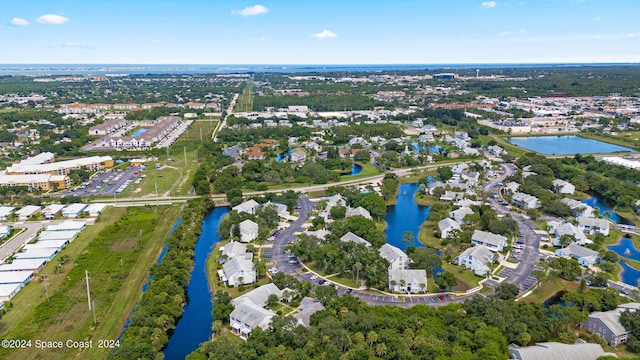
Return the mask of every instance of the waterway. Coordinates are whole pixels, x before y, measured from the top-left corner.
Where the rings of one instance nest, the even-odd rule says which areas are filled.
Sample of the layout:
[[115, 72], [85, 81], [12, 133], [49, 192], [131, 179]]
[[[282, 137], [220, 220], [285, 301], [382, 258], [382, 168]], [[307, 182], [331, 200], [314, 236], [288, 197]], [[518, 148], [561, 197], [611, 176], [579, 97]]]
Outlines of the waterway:
[[638, 280], [640, 277], [640, 270], [633, 267], [623, 260], [627, 258], [640, 261], [640, 251], [636, 248], [632, 239], [628, 238], [622, 238], [616, 245], [608, 245], [606, 249], [616, 252], [621, 258], [619, 262], [623, 270], [620, 274], [620, 279], [623, 283], [638, 287]]
[[597, 207], [599, 210], [599, 215], [608, 219], [618, 224], [630, 225], [634, 225], [634, 223], [625, 218], [620, 216], [616, 214], [612, 207], [603, 199], [598, 197], [593, 197], [580, 201], [583, 203], [590, 206], [595, 209]]
[[[422, 206], [418, 205], [414, 199], [414, 195], [418, 188], [418, 183], [412, 183], [410, 184], [400, 184], [397, 196], [397, 201], [395, 205], [388, 206], [385, 220], [387, 225], [385, 232], [388, 243], [401, 249], [405, 250], [407, 246], [424, 246], [418, 241], [418, 236], [421, 226], [428, 217], [430, 207]], [[415, 244], [403, 244], [402, 237], [406, 231], [410, 231], [414, 233]]]
[[132, 137], [136, 137], [141, 135], [148, 131], [150, 129], [148, 128], [141, 128], [137, 130], [132, 134]]
[[596, 153], [631, 152], [635, 151], [632, 149], [595, 140], [574, 136], [540, 136], [538, 137], [509, 137], [505, 139], [509, 142], [523, 148], [545, 154], [589, 154]]
[[632, 267], [622, 260], [618, 262], [621, 266], [623, 270], [620, 274], [620, 278], [623, 283], [633, 286], [638, 287], [638, 280], [640, 277], [640, 271]]
[[285, 151], [276, 155], [276, 162], [279, 162], [283, 160], [288, 158], [288, 155], [292, 153], [294, 149], [290, 148], [289, 151]]
[[209, 285], [206, 269], [206, 262], [211, 252], [220, 238], [216, 233], [224, 215], [229, 212], [229, 207], [217, 207], [204, 218], [201, 233], [195, 247], [195, 265], [191, 275], [187, 292], [188, 302], [184, 309], [183, 315], [179, 320], [164, 352], [165, 359], [184, 359], [187, 355], [196, 350], [200, 343], [208, 341], [211, 335], [212, 313], [211, 291]]

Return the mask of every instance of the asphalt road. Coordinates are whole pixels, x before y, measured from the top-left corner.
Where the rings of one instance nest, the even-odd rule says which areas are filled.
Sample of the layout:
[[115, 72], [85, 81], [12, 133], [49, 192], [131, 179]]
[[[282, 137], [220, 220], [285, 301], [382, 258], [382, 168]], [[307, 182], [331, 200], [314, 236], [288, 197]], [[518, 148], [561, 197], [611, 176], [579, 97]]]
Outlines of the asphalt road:
[[[498, 214], [510, 214], [516, 220], [519, 230], [519, 241], [523, 242], [523, 247], [522, 251], [519, 255], [517, 267], [515, 269], [507, 268], [503, 269], [500, 274], [506, 277], [506, 282], [514, 284], [518, 286], [521, 293], [532, 287], [538, 281], [531, 274], [537, 264], [542, 256], [539, 251], [540, 245], [540, 236], [535, 233], [536, 227], [534, 223], [523, 218], [519, 215], [513, 214], [502, 205], [501, 206], [496, 198], [490, 198], [486, 201], [495, 209]], [[498, 182], [503, 182], [505, 178], [510, 176], [515, 172], [515, 168], [509, 164], [503, 164], [502, 166], [504, 173], [483, 186], [484, 192], [491, 192]]]

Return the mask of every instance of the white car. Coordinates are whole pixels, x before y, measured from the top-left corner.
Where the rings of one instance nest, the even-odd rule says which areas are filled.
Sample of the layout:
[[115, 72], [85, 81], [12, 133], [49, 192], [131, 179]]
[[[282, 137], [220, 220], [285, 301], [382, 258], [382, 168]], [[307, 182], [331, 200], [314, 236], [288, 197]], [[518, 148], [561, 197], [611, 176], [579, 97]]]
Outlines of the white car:
[[317, 275], [313, 275], [309, 278], [312, 280], [315, 280], [319, 277]]

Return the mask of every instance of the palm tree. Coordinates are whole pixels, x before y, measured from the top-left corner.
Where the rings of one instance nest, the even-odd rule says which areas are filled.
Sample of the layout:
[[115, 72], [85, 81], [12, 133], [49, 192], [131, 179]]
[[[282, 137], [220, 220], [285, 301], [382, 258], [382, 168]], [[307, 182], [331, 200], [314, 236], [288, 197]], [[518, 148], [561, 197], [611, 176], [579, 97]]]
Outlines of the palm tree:
[[363, 266], [361, 262], [356, 262], [354, 266], [356, 270], [356, 283], [358, 286], [359, 288], [359, 271], [362, 270]]

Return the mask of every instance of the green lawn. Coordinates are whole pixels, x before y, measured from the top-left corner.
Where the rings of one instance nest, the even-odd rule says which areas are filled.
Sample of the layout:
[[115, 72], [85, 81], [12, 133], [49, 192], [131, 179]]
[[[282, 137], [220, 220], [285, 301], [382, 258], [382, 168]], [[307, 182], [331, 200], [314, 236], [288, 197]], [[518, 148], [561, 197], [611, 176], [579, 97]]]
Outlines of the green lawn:
[[[117, 339], [124, 323], [140, 294], [142, 285], [148, 276], [149, 270], [160, 251], [167, 233], [179, 215], [180, 207], [160, 207], [158, 222], [153, 208], [108, 208], [101, 216], [102, 221], [90, 226], [51, 263], [42, 272], [49, 274], [49, 288], [50, 302], [46, 301], [42, 284], [29, 284], [13, 301], [14, 305], [2, 320], [3, 338], [17, 338], [40, 339], [50, 341], [79, 340], [93, 340], [97, 344], [97, 339]], [[101, 359], [107, 356], [109, 350], [94, 348], [83, 351], [75, 349], [31, 351], [34, 349], [0, 350], [0, 358], [80, 358]], [[93, 313], [88, 310], [86, 295], [85, 270], [89, 271], [91, 294], [94, 301], [97, 326], [93, 322]], [[63, 260], [62, 256], [69, 257], [57, 273], [54, 269]]]
[[362, 166], [363, 168], [362, 172], [356, 175], [344, 175], [340, 177], [340, 181], [358, 180], [360, 179], [369, 177], [382, 174], [383, 173], [377, 170], [374, 166], [367, 162], [368, 163], [356, 163]]
[[483, 277], [478, 277], [472, 272], [461, 267], [453, 264], [443, 262], [442, 269], [453, 274], [458, 281], [457, 285], [453, 287], [453, 290], [458, 291], [465, 291], [474, 288], [478, 286], [480, 281], [484, 279]]
[[574, 290], [578, 288], [578, 283], [572, 281], [568, 281], [560, 278], [556, 276], [552, 276], [551, 278], [541, 283], [540, 287], [536, 289], [535, 284], [534, 286], [532, 294], [524, 298], [523, 301], [533, 303], [542, 303], [549, 298], [555, 294], [559, 291], [564, 290]]

